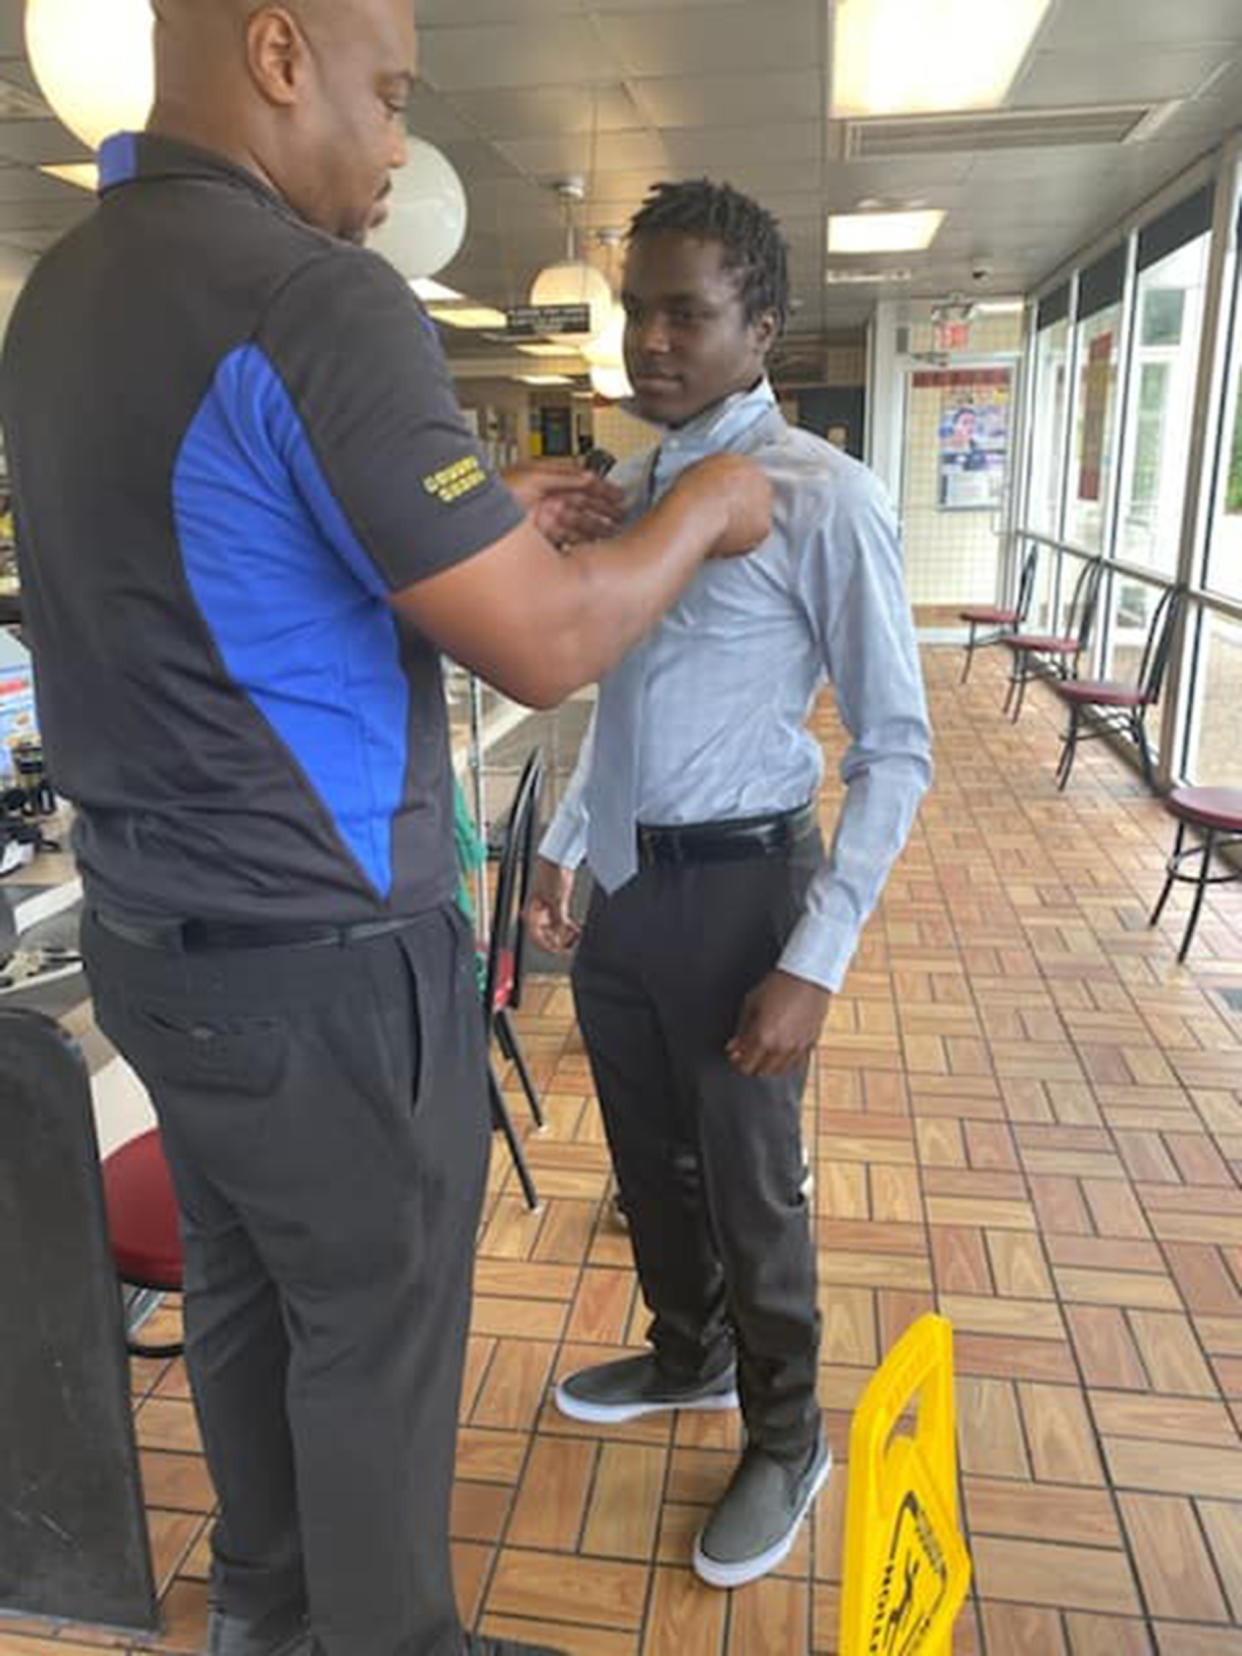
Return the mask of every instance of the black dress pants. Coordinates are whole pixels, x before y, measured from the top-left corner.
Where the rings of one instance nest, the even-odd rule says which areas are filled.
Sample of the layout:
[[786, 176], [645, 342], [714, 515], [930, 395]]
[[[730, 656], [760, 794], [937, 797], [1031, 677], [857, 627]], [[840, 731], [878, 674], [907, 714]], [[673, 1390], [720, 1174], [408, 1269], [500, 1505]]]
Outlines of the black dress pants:
[[100, 1023], [152, 1094], [184, 1220], [187, 1365], [220, 1511], [213, 1538], [215, 1598], [225, 1610], [252, 1620], [308, 1613], [325, 1656], [460, 1656], [463, 1638], [455, 1605], [448, 1544], [449, 1507], [473, 1257], [490, 1138], [480, 1010], [469, 929], [455, 908], [420, 916], [400, 932], [345, 946], [178, 954], [135, 946], [87, 920], [83, 944]]
[[770, 1079], [742, 1077], [724, 1056], [744, 999], [775, 966], [802, 909], [807, 886], [823, 857], [815, 834], [783, 855], [730, 862], [648, 867], [611, 898], [596, 890], [573, 971], [575, 1000], [629, 1225], [642, 1292], [653, 1317], [650, 1334], [659, 1362], [671, 1377], [687, 1381], [717, 1373], [736, 1351], [741, 1400], [749, 1441], [784, 1459], [805, 1459], [820, 1429], [816, 1392], [819, 1333], [814, 1250], [803, 1183], [800, 1113], [805, 1074]]

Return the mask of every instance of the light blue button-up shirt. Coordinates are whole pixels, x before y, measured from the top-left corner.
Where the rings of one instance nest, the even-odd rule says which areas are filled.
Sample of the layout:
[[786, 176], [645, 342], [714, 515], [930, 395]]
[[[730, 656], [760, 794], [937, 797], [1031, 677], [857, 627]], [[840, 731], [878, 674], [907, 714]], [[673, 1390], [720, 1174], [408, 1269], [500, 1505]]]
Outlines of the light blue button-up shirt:
[[[822, 750], [805, 725], [818, 693], [828, 679], [851, 741], [841, 767], [847, 791], [833, 843], [779, 964], [783, 970], [833, 990], [840, 988], [862, 931], [907, 836], [931, 777], [930, 730], [895, 516], [875, 474], [815, 436], [774, 419], [775, 398], [767, 381], [668, 433], [656, 454], [625, 463], [613, 473], [635, 517], [666, 492], [683, 470], [708, 455], [725, 451], [755, 454], [774, 484], [773, 530], [749, 557], [706, 563], [647, 640], [638, 760], [636, 821], [650, 827], [703, 823], [791, 810], [815, 797], [824, 773]], [[563, 867], [578, 867], [586, 854], [594, 723], [567, 792], [541, 846], [542, 855]]]

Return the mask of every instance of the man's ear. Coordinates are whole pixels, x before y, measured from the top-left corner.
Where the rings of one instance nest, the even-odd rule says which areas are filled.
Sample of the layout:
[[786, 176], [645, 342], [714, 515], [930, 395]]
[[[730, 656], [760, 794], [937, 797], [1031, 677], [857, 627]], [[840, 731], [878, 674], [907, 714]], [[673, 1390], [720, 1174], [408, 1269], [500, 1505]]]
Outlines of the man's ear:
[[246, 27], [246, 49], [251, 76], [262, 95], [273, 104], [287, 108], [297, 101], [300, 81], [309, 64], [309, 53], [305, 36], [291, 12], [280, 6], [263, 6], [250, 17]]
[[779, 323], [776, 312], [770, 310], [762, 313], [752, 324], [757, 349], [765, 361], [776, 342], [780, 331]]

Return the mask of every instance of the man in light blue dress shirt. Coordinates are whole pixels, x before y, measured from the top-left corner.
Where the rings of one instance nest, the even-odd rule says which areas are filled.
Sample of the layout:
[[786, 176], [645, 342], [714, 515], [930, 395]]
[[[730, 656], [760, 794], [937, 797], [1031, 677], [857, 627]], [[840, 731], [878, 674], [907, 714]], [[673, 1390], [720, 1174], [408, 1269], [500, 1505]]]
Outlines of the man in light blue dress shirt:
[[[568, 792], [542, 845], [527, 919], [543, 947], [578, 948], [573, 987], [652, 1325], [652, 1352], [583, 1370], [559, 1383], [557, 1406], [577, 1420], [611, 1423], [670, 1408], [743, 1408], [747, 1448], [729, 1487], [694, 1544], [694, 1568], [713, 1586], [738, 1587], [778, 1566], [831, 1468], [816, 1393], [819, 1336], [814, 1249], [804, 1183], [799, 1110], [808, 1067], [827, 1012], [931, 779], [930, 733], [895, 518], [877, 478], [817, 437], [786, 425], [766, 376], [766, 359], [786, 320], [787, 251], [775, 219], [729, 187], [700, 182], [658, 186], [632, 224], [624, 287], [626, 357], [639, 414], [664, 430], [658, 449], [612, 474], [638, 517], [697, 459], [726, 450], [756, 457], [774, 488], [773, 533], [748, 559], [704, 567], [660, 623], [601, 684], [596, 716]], [[852, 740], [841, 767], [848, 793], [826, 855], [816, 805], [824, 758], [805, 721], [826, 681]], [[568, 911], [573, 874], [585, 859], [596, 885], [581, 941]]]

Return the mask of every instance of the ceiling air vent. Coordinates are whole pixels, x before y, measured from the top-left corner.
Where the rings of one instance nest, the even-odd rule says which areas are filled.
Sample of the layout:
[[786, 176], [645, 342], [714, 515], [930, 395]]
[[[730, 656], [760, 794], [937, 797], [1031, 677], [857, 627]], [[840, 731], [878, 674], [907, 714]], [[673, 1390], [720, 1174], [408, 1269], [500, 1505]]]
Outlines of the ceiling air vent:
[[852, 120], [845, 123], [844, 158], [850, 160], [878, 160], [943, 153], [1098, 144], [1119, 144], [1127, 141], [1150, 115], [1149, 104], [1124, 105], [1033, 110], [1013, 110]]

